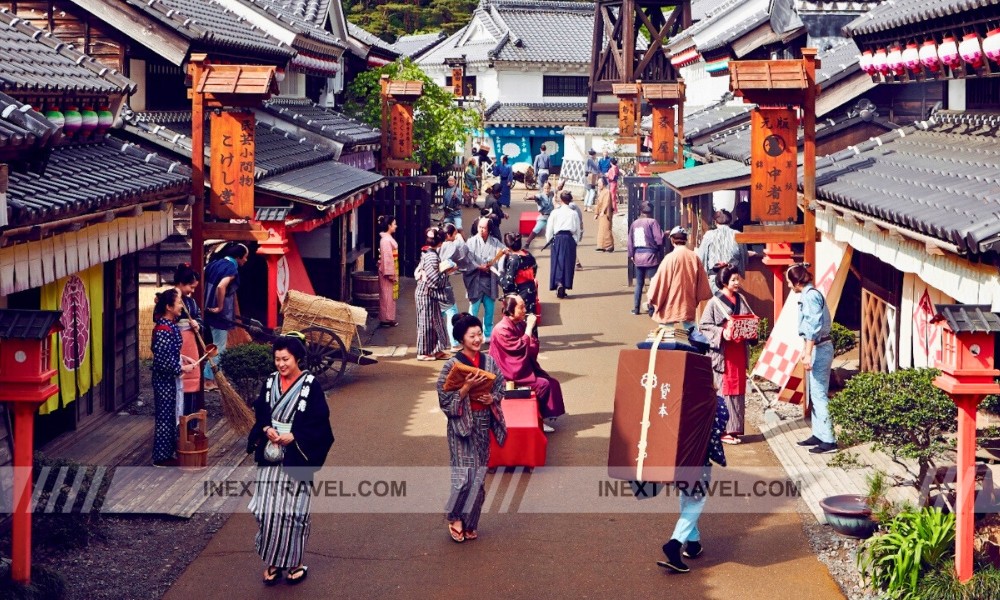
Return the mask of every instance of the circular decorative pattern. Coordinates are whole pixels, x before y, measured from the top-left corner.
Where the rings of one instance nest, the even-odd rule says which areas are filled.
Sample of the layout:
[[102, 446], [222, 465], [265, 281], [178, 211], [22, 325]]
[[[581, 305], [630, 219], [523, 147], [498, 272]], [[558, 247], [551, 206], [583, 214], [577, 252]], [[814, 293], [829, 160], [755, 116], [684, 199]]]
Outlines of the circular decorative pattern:
[[76, 370], [84, 361], [89, 344], [90, 328], [90, 307], [85, 285], [78, 275], [72, 275], [68, 278], [62, 294], [61, 304], [62, 316], [60, 320], [64, 330], [59, 333], [62, 346], [62, 359], [64, 367], [68, 370]]
[[19, 363], [23, 363], [27, 360], [27, 356], [24, 351], [18, 350], [20, 351], [15, 352], [14, 357], [15, 362]]
[[786, 145], [784, 139], [776, 135], [770, 135], [765, 138], [763, 145], [766, 154], [772, 157], [777, 157], [782, 155], [786, 149]]
[[519, 156], [521, 153], [521, 149], [517, 143], [509, 142], [503, 145], [502, 150], [503, 154], [511, 158]]
[[551, 140], [544, 141], [547, 151], [550, 156], [556, 154], [560, 151], [560, 147], [558, 143]]
[[276, 277], [276, 284], [279, 301], [284, 302], [289, 289], [290, 275], [288, 263], [286, 256], [283, 255], [277, 262]]

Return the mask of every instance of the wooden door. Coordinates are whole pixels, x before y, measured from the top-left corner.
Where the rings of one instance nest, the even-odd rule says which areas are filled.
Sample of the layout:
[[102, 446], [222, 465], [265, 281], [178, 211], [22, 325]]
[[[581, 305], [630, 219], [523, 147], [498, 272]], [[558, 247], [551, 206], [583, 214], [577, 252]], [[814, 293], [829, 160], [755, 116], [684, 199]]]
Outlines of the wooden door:
[[138, 263], [136, 254], [130, 254], [105, 264], [105, 353], [106, 359], [105, 364], [103, 409], [109, 412], [116, 412], [136, 399], [139, 392], [139, 372], [138, 343], [140, 326], [149, 327], [153, 324], [139, 324], [138, 277]]

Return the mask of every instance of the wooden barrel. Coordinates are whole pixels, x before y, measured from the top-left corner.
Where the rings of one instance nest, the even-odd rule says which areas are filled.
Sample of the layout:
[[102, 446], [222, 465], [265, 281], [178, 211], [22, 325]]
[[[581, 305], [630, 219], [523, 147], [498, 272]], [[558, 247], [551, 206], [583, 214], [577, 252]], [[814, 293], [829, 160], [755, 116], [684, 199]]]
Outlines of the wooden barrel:
[[[208, 441], [206, 431], [207, 427], [207, 411], [201, 410], [196, 413], [189, 415], [181, 416], [179, 420], [179, 436], [177, 450], [179, 468], [191, 470], [203, 469], [207, 467]], [[198, 428], [194, 430], [189, 429], [189, 422], [198, 422]]]
[[352, 296], [354, 305], [365, 308], [371, 314], [377, 314], [379, 310], [379, 278], [378, 273], [367, 271], [356, 271], [352, 273]]

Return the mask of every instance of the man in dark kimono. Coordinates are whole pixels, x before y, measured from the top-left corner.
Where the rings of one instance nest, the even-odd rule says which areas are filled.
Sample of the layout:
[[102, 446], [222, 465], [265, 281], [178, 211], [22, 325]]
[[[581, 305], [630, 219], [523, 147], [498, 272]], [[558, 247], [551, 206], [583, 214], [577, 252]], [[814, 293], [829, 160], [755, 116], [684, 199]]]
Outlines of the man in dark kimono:
[[499, 184], [501, 187], [501, 193], [499, 199], [499, 203], [505, 207], [510, 207], [511, 203], [511, 193], [510, 191], [514, 181], [514, 174], [512, 169], [508, 164], [508, 157], [503, 155], [499, 163], [495, 164], [492, 170], [493, 175], [499, 177]]
[[579, 212], [569, 205], [572, 203], [572, 194], [566, 190], [560, 193], [561, 205], [552, 211], [546, 226], [546, 238], [551, 247], [550, 290], [557, 290], [557, 298], [567, 298], [566, 289], [572, 289], [576, 265], [577, 245], [582, 238], [582, 226]]

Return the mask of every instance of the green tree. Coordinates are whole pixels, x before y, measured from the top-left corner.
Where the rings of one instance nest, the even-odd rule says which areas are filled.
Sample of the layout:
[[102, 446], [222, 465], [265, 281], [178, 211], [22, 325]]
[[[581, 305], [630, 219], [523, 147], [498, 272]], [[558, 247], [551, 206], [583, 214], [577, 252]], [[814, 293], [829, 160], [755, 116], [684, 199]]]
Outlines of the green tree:
[[473, 108], [456, 106], [451, 92], [440, 86], [408, 59], [403, 59], [375, 69], [360, 73], [349, 86], [345, 111], [373, 127], [381, 127], [380, 77], [385, 73], [393, 80], [417, 80], [423, 82], [423, 94], [415, 105], [413, 130], [415, 150], [414, 159], [427, 169], [436, 164], [451, 164], [457, 144], [463, 142], [471, 131], [481, 127], [482, 121], [479, 112]]

